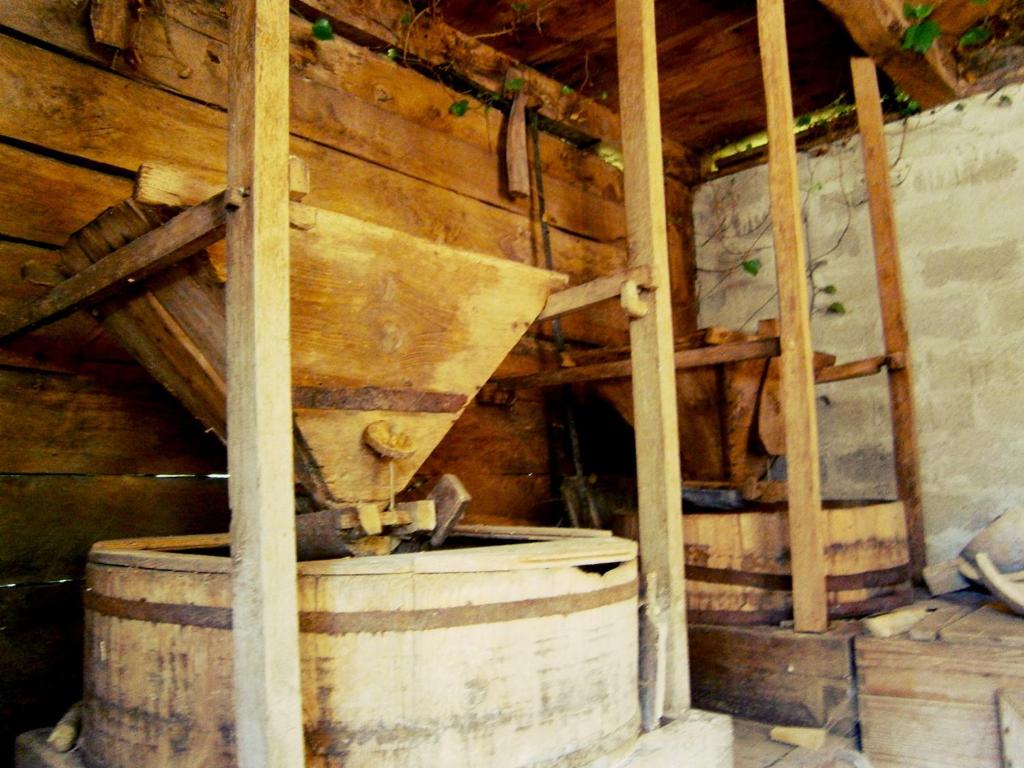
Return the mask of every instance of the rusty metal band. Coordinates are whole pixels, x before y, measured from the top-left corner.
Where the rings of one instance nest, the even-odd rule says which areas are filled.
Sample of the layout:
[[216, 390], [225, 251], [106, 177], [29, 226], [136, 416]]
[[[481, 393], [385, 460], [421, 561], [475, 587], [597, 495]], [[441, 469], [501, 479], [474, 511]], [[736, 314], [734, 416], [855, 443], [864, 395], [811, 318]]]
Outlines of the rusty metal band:
[[[792, 607], [782, 609], [745, 611], [741, 610], [687, 609], [687, 620], [693, 624], [742, 626], [751, 625], [772, 625], [793, 619]], [[849, 618], [865, 616], [876, 613], [889, 611], [913, 602], [913, 590], [911, 586], [899, 587], [889, 594], [872, 597], [864, 600], [829, 606], [828, 614], [831, 619]]]
[[332, 635], [365, 632], [428, 630], [506, 622], [515, 620], [576, 613], [634, 599], [637, 595], [637, 580], [591, 592], [571, 594], [501, 603], [406, 611], [371, 611], [354, 613], [300, 612], [299, 622], [301, 632]]
[[[740, 571], [685, 565], [685, 571], [687, 580], [709, 583], [751, 587], [776, 591], [792, 591], [792, 577], [788, 574], [776, 574]], [[890, 586], [911, 580], [910, 565], [901, 565], [892, 568], [842, 575], [830, 575], [826, 577], [826, 589], [830, 591], [843, 591]]]
[[[342, 613], [301, 611], [299, 615], [300, 632], [334, 635], [365, 632], [410, 631], [448, 628], [505, 622], [523, 619], [572, 614], [634, 599], [637, 595], [637, 581], [627, 583], [591, 592], [492, 604], [462, 606], [436, 609], [377, 611]], [[232, 626], [231, 608], [160, 603], [107, 596], [90, 591], [85, 594], [85, 609], [104, 616], [148, 622], [229, 630]]]
[[411, 412], [420, 413], [459, 413], [468, 403], [468, 396], [458, 393], [433, 392], [410, 389], [391, 389], [372, 387], [344, 388], [322, 388], [301, 386], [293, 388], [293, 407], [304, 409]]

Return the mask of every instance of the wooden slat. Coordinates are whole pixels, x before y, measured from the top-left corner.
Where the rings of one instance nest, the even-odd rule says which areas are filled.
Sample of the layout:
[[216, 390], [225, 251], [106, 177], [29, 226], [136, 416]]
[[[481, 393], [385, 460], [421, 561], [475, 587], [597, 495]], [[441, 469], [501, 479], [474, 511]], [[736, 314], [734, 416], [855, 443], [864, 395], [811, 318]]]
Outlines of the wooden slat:
[[51, 291], [23, 309], [0, 320], [0, 340], [7, 336], [26, 331], [92, 303], [179, 262], [223, 237], [224, 217], [224, 195], [218, 195], [185, 211], [159, 228], [145, 234], [54, 287]]
[[616, 0], [616, 29], [624, 163], [627, 230], [631, 266], [649, 266], [656, 289], [647, 296], [648, 314], [630, 321], [634, 421], [636, 431], [639, 535], [644, 582], [655, 589], [647, 595], [646, 620], [652, 622], [655, 630], [642, 633], [641, 669], [646, 655], [659, 655], [654, 690], [640, 691], [646, 727], [657, 727], [662, 711], [669, 716], [681, 716], [690, 706], [689, 668], [686, 633], [679, 442], [673, 338], [667, 238], [654, 7], [654, 0]]
[[[543, 116], [554, 122], [561, 133], [618, 144], [621, 137], [618, 115], [606, 105], [576, 91], [564, 89], [562, 84], [472, 36], [459, 31], [439, 17], [428, 14], [419, 17], [412, 26], [401, 23], [409, 7], [398, 0], [303, 0], [299, 5], [340, 22], [342, 31], [350, 27], [360, 39], [389, 46], [398, 46], [402, 52], [433, 65], [449, 68], [482, 90], [501, 93], [504, 89], [506, 74], [510, 68], [519, 68], [524, 82], [523, 92]], [[687, 182], [695, 181], [696, 165], [692, 152], [673, 140], [664, 140], [665, 161], [672, 173]]]
[[854, 58], [851, 63], [863, 153], [886, 353], [891, 357], [897, 357], [901, 364], [889, 366], [888, 374], [898, 494], [904, 502], [914, 575], [919, 579], [925, 564], [925, 541], [910, 345], [905, 315], [898, 241], [883, 118], [876, 69], [871, 59]]
[[783, 0], [758, 0], [758, 23], [767, 107], [770, 156], [770, 192], [781, 327], [781, 366], [783, 409], [785, 415], [790, 537], [793, 578], [795, 628], [799, 631], [826, 631], [828, 622], [825, 577], [826, 518], [821, 506], [818, 441], [806, 272], [807, 260], [802, 221], [794, 136], [793, 112]]
[[[9, 95], [8, 109], [0, 111], [0, 133], [37, 145], [108, 164], [132, 174], [146, 161], [177, 165], [222, 188], [226, 145], [224, 113], [198, 103], [225, 104], [224, 74], [211, 80], [199, 74], [224, 69], [207, 61], [207, 44], [225, 59], [224, 50], [201, 34], [189, 47], [195, 77], [184, 79], [157, 64], [173, 60], [159, 45], [143, 61], [143, 73], [167, 88], [189, 85], [194, 101], [0, 35], [0, 90]], [[392, 159], [397, 171], [326, 147], [348, 148], [348, 133], [334, 117], [324, 116], [317, 124], [335, 138], [317, 133], [317, 143], [294, 137], [290, 149], [308, 165], [313, 184], [305, 202], [442, 243], [529, 264], [543, 263], [539, 236], [530, 236], [537, 223], [528, 219], [526, 202], [513, 211], [466, 196], [456, 182], [446, 189], [414, 177], [403, 156]], [[24, 185], [0, 207], [0, 222], [12, 221], [19, 231], [6, 233], [62, 245], [66, 236], [130, 194], [130, 182], [47, 159], [42, 173], [19, 155], [38, 160], [39, 156], [19, 151], [9, 166], [11, 175], [28, 174]], [[626, 267], [623, 243], [597, 242], [595, 225], [612, 220], [587, 209], [570, 179], [593, 175], [589, 162], [573, 171], [574, 159], [561, 166], [562, 188], [571, 195], [564, 205], [582, 222], [590, 222], [583, 237], [554, 225], [551, 230], [556, 269], [571, 274], [577, 283]], [[89, 59], [101, 61], [65, 9], [48, 6], [64, 0], [14, 0], [0, 5], [0, 21]], [[388, 92], [403, 95], [380, 104], [410, 104], [407, 132], [435, 118], [440, 104], [446, 111], [451, 95], [420, 76], [416, 81], [382, 80]], [[564, 321], [566, 337], [604, 344], [623, 344], [627, 325], [616, 307], [596, 307]], [[469, 129], [482, 121], [483, 111], [466, 116], [467, 123], [447, 121], [444, 130], [470, 132], [475, 143], [494, 141], [501, 123]], [[431, 144], [418, 158], [453, 171], [453, 164]], [[54, 200], [52, 190], [63, 190], [60, 180], [77, 178], [63, 169], [71, 167], [87, 177]], [[359, 86], [371, 94], [382, 73], [378, 59], [372, 77], [355, 78]], [[395, 141], [378, 120], [375, 130], [394, 154]], [[618, 237], [623, 232], [621, 211], [613, 217]], [[187, 37], [187, 30], [174, 23], [173, 38]], [[157, 19], [147, 16], [156, 25], [160, 46], [167, 46]], [[493, 153], [476, 158], [482, 164], [497, 164]], [[557, 185], [551, 181], [547, 202], [554, 204]], [[385, 60], [383, 64], [408, 76], [416, 75]], [[613, 187], [622, 187], [614, 178], [594, 176]], [[551, 153], [568, 149], [552, 138]], [[33, 71], [31, 90], [21, 72]], [[423, 82], [441, 91], [423, 93]], [[74, 98], [75, 93], [89, 94], [87, 99]], [[306, 132], [297, 120], [296, 133]], [[359, 72], [350, 62], [346, 71]], [[0, 146], [0, 170], [5, 167]], [[119, 186], [110, 194], [110, 182]]]
[[0, 184], [0, 233], [15, 238], [58, 246], [63, 244], [67, 236], [93, 219], [107, 207], [127, 198], [131, 192], [131, 181], [42, 156], [20, 148], [0, 144], [0, 178], [17, 179], [18, 184]]
[[201, 477], [82, 476], [75, 475], [33, 474], [0, 476], [0, 537], [5, 542], [0, 551], [0, 579], [4, 583], [36, 583], [83, 576], [86, 556], [92, 544], [98, 540], [179, 534], [196, 534], [226, 530], [228, 523], [226, 480]]
[[305, 763], [299, 673], [297, 573], [294, 523], [289, 280], [289, 86], [288, 41], [289, 9], [287, 0], [238, 0], [230, 13], [228, 163], [228, 187], [249, 192], [228, 218], [227, 351], [228, 373], [228, 456], [231, 521], [234, 695], [237, 751], [241, 768], [298, 768]]
[[0, 370], [0, 474], [31, 473], [76, 473], [97, 475], [224, 472], [224, 452], [216, 439], [203, 433], [202, 428], [171, 398], [151, 382], [129, 383], [118, 380], [123, 365], [93, 365], [94, 375], [61, 375], [25, 370]]
[[860, 711], [864, 750], [874, 765], [891, 765], [909, 768], [1000, 768], [1000, 747], [994, 704], [987, 705], [923, 700], [861, 694]]
[[999, 691], [998, 696], [999, 722], [1000, 726], [1003, 768], [1018, 768], [1024, 764], [1024, 689], [1008, 689]]
[[[295, 76], [291, 79], [294, 134], [455, 192], [528, 217], [530, 202], [508, 198], [497, 154], [497, 138], [502, 133], [505, 115], [468, 96], [473, 111], [461, 118], [448, 113], [453, 94], [442, 85], [341, 38], [310, 45], [309, 24], [296, 17], [289, 21]], [[136, 134], [111, 152], [103, 141], [83, 141], [81, 135], [99, 104], [61, 114], [49, 113], [47, 122], [22, 119], [43, 105], [32, 103], [42, 91], [31, 89], [17, 70], [34, 71], [41, 82], [56, 73], [52, 55], [27, 45], [0, 40], [0, 79], [9, 95], [5, 134], [21, 138], [31, 131], [36, 137], [23, 139], [39, 145], [78, 144], [76, 153], [119, 166], [134, 144], [156, 144], [158, 148], [138, 157], [128, 167], [133, 171], [141, 162], [159, 159], [212, 171], [223, 170], [223, 153], [197, 152], [206, 143], [205, 130], [176, 142], [171, 136], [187, 137], [193, 122], [205, 127], [223, 116], [194, 104], [194, 115], [181, 120], [176, 110], [161, 114], [156, 101], [177, 101], [165, 93], [154, 98], [152, 120], [137, 120], [132, 113], [145, 99], [133, 99], [121, 76], [113, 79], [119, 110], [102, 114], [111, 131], [129, 124]], [[170, 0], [166, 5], [167, 27], [156, 17], [138, 27], [144, 75], [163, 86], [208, 104], [225, 105], [227, 66], [211, 64], [208, 52], [224, 62], [224, 17], [215, 10], [189, 14], [182, 0]], [[620, 172], [597, 157], [544, 133], [541, 141], [545, 167], [550, 179], [546, 190], [551, 224], [612, 243], [624, 235]], [[57, 46], [100, 59], [78, 29], [67, 30], [67, 11], [56, 11], [49, 29], [35, 0], [13, 0], [14, 8], [0, 7], [0, 22], [39, 36]], [[91, 68], [82, 92], [104, 91], [108, 80]], [[194, 15], [209, 26], [209, 36], [190, 28]], [[58, 137], [65, 119], [76, 123], [73, 136]], [[180, 78], [182, 62], [204, 75], [199, 77]], [[315, 186], [320, 182], [315, 166], [310, 166]], [[44, 103], [62, 94], [46, 93]], [[343, 129], [337, 116], [348, 115]], [[199, 155], [191, 164], [184, 155]], [[126, 66], [126, 74], [138, 76], [137, 72]], [[168, 35], [173, 39], [173, 48], [167, 48]], [[212, 140], [222, 144], [222, 132]]]
[[645, 288], [652, 288], [652, 284], [650, 268], [646, 265], [637, 266], [569, 288], [551, 295], [544, 309], [537, 318], [538, 322], [552, 319], [576, 312], [600, 302], [619, 297], [623, 284], [627, 281], [632, 281]]
[[819, 384], [865, 377], [877, 374], [886, 367], [886, 356], [877, 356], [843, 364], [826, 366], [816, 371], [815, 382]]
[[[521, 376], [495, 379], [490, 383], [502, 389], [526, 389], [552, 387], [570, 383], [631, 377], [635, 365], [630, 359], [609, 362], [572, 367]], [[760, 339], [754, 341], [694, 349], [677, 350], [671, 357], [672, 363], [677, 370], [739, 361], [774, 357], [780, 352], [778, 339]]]

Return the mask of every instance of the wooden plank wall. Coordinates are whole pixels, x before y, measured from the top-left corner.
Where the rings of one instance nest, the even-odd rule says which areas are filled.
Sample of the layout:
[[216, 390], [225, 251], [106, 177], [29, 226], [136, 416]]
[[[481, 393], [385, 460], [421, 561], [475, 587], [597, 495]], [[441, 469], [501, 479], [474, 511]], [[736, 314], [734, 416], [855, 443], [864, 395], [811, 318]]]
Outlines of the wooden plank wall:
[[[0, 348], [0, 582], [0, 613], [0, 768], [8, 762], [11, 734], [54, 720], [77, 688], [80, 637], [78, 592], [85, 552], [94, 539], [227, 529], [224, 481], [204, 476], [225, 471], [224, 449], [118, 348], [89, 316], [80, 313]], [[0, 4], [0, 88], [6, 97], [0, 118], [0, 313], [42, 293], [57, 279], [55, 250], [72, 232], [130, 193], [132, 175], [144, 160], [190, 166], [208, 181], [223, 183], [226, 166], [227, 22], [218, 4], [200, 0], [165, 0], [162, 12], [145, 13], [133, 33], [133, 55], [94, 43], [88, 24], [88, 4], [66, 0], [6, 0]], [[502, 162], [504, 115], [473, 100], [465, 117], [452, 116], [447, 108], [462, 94], [344, 39], [314, 42], [307, 22], [291, 18], [292, 151], [309, 166], [313, 185], [307, 202], [434, 240], [530, 264], [543, 264], [540, 231], [531, 214], [537, 203], [505, 195]], [[509, 409], [472, 405], [422, 471], [422, 487], [444, 471], [458, 474], [475, 497], [473, 520], [549, 522], [557, 492], [548, 440], [549, 417], [541, 393], [523, 393]], [[626, 266], [622, 174], [590, 154], [545, 134], [541, 144], [555, 264], [577, 284]], [[567, 338], [589, 344], [624, 343], [627, 327], [615, 301], [564, 321]], [[677, 180], [669, 180], [669, 241], [674, 275], [692, 275], [689, 191]], [[501, 373], [529, 373], [554, 362], [543, 343], [528, 339], [506, 360]], [[690, 283], [674, 292], [688, 306], [677, 314], [677, 323], [694, 324]]]

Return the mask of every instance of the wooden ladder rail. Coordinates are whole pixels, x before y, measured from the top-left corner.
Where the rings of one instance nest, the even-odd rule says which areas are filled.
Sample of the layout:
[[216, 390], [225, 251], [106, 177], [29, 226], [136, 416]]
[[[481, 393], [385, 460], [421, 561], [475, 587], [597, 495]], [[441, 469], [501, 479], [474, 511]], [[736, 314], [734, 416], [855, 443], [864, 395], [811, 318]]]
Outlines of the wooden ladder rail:
[[925, 543], [913, 384], [895, 218], [889, 166], [876, 66], [871, 59], [858, 57], [850, 60], [864, 162], [886, 356], [889, 361], [888, 377], [897, 489], [905, 511], [912, 569], [915, 581], [920, 582], [925, 564]]

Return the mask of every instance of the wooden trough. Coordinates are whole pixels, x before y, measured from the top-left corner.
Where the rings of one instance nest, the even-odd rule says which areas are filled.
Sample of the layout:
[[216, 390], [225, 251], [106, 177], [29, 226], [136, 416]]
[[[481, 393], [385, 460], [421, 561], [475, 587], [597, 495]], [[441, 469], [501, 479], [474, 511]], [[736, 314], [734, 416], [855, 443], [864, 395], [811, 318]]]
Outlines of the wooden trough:
[[[687, 511], [684, 516], [687, 610], [688, 621], [698, 624], [775, 624], [793, 617], [793, 603], [786, 505], [758, 505], [743, 511], [725, 512]], [[905, 519], [902, 502], [862, 504], [827, 501], [828, 537], [826, 544], [828, 606], [831, 618], [856, 617], [890, 609], [913, 601]], [[634, 538], [635, 516], [616, 516], [618, 534]]]
[[[582, 766], [632, 748], [639, 729], [637, 689], [637, 564], [635, 543], [609, 536], [579, 537], [482, 547], [478, 539], [462, 538], [463, 548], [410, 554], [299, 563], [300, 640], [306, 765], [315, 768], [401, 768], [473, 765], [490, 767]], [[93, 547], [87, 568], [86, 617], [86, 683], [82, 749], [87, 764], [95, 768], [212, 768], [235, 765], [234, 710], [232, 703], [231, 568], [226, 535], [102, 542]]]
[[[291, 209], [291, 348], [297, 479], [319, 507], [361, 503], [382, 506], [409, 481], [472, 399], [543, 309], [550, 293], [568, 282], [564, 275], [431, 242], [345, 215], [293, 202]], [[209, 429], [226, 438], [226, 317], [224, 287], [227, 269], [218, 246], [233, 205], [232, 195], [174, 168], [142, 166], [133, 198], [112, 208], [71, 237], [61, 252], [63, 267], [74, 277], [53, 293], [73, 293], [71, 285], [110, 280], [116, 263], [135, 258], [133, 271], [86, 296], [91, 301], [118, 290], [93, 308], [106, 329]], [[365, 437], [369, 426], [374, 424], [397, 449], [383, 452]], [[293, 197], [300, 197], [306, 184], [301, 166], [292, 179]], [[11, 327], [31, 328], [32, 316], [12, 319]]]

